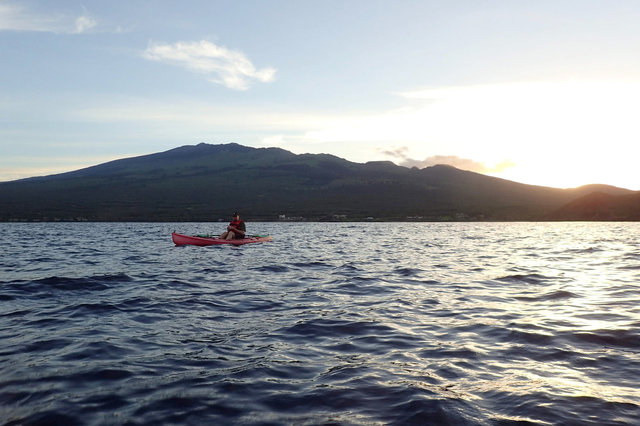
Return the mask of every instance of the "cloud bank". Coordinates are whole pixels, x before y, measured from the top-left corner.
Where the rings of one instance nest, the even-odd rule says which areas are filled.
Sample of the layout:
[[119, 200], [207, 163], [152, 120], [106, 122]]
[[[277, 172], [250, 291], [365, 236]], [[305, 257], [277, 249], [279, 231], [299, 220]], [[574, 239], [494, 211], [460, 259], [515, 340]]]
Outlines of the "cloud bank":
[[386, 155], [395, 158], [399, 160], [399, 165], [407, 167], [416, 167], [420, 169], [436, 165], [449, 165], [459, 169], [471, 171], [479, 173], [499, 173], [508, 168], [516, 166], [512, 161], [505, 160], [493, 166], [489, 166], [484, 163], [452, 155], [439, 155], [427, 157], [423, 160], [412, 159], [408, 157], [408, 147], [400, 147], [394, 149], [380, 151]]
[[236, 90], [247, 90], [254, 81], [265, 82], [272, 82], [275, 78], [276, 69], [269, 67], [257, 69], [243, 53], [226, 48], [207, 41], [197, 42], [179, 42], [172, 44], [161, 44], [151, 43], [143, 54], [144, 58], [154, 61], [162, 62], [180, 66], [194, 72], [206, 75], [208, 80], [216, 84], [221, 84], [228, 88]]

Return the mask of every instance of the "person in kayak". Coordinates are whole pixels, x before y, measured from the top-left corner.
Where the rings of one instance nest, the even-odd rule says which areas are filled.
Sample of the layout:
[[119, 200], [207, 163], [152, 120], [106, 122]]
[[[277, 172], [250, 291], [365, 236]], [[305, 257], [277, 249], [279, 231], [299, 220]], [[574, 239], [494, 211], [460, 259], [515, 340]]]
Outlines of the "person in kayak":
[[245, 238], [246, 227], [244, 222], [240, 218], [238, 211], [233, 214], [233, 219], [227, 227], [227, 231], [220, 235], [220, 238], [228, 240], [235, 239], [240, 239]]

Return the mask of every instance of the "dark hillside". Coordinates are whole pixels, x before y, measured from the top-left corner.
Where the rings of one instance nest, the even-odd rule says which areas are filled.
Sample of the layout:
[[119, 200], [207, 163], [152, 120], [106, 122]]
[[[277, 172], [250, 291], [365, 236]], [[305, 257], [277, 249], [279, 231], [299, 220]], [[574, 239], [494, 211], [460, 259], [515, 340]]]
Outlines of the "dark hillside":
[[584, 196], [571, 202], [559, 209], [551, 213], [546, 217], [550, 220], [585, 221], [614, 221], [627, 220], [636, 221], [640, 220], [640, 192], [630, 194], [618, 195], [608, 194], [601, 192], [595, 192]]
[[[351, 220], [370, 218], [381, 220], [528, 220], [551, 218], [564, 205], [590, 193], [589, 187], [567, 190], [526, 185], [445, 166], [429, 167], [421, 170], [401, 167], [389, 162], [354, 163], [328, 154], [296, 154], [277, 148], [252, 148], [234, 144], [214, 145], [201, 144], [176, 148], [165, 152], [114, 161], [63, 174], [0, 183], [0, 220], [181, 221], [204, 221], [228, 218], [229, 212], [239, 209], [248, 220], [274, 220], [280, 215], [316, 220], [337, 218]], [[614, 187], [596, 186], [600, 190], [621, 196], [633, 192]]]

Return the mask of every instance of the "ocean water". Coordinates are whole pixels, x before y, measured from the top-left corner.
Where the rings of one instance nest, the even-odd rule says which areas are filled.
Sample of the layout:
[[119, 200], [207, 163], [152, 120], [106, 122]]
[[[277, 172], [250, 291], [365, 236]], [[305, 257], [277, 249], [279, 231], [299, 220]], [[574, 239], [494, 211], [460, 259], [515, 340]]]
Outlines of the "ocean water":
[[183, 424], [293, 424], [552, 425], [640, 425], [640, 223], [248, 223], [249, 232], [274, 235], [273, 242], [245, 246], [174, 247], [169, 232], [218, 233], [225, 224], [43, 223], [35, 224], [0, 224], [0, 423], [12, 425]]

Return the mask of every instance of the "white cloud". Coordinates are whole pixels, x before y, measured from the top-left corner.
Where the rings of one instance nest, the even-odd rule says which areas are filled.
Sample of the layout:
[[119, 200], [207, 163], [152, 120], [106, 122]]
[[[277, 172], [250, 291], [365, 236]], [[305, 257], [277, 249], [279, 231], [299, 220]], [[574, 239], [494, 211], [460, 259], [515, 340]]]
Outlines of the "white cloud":
[[98, 22], [85, 11], [82, 15], [75, 17], [59, 13], [43, 13], [30, 10], [19, 4], [5, 2], [0, 4], [0, 31], [15, 31], [46, 32], [76, 34], [81, 34], [97, 26]]
[[0, 6], [0, 30], [7, 31], [50, 31], [53, 26], [52, 22], [53, 18], [47, 18], [40, 16], [33, 15], [27, 11], [21, 6], [8, 3], [2, 3]]
[[87, 14], [77, 17], [75, 23], [75, 29], [74, 33], [79, 34], [83, 33], [97, 26], [97, 21]]
[[482, 173], [499, 173], [517, 165], [509, 160], [504, 160], [497, 164], [490, 166], [485, 163], [453, 155], [437, 155], [428, 157], [423, 160], [412, 159], [408, 155], [409, 148], [405, 146], [400, 147], [386, 150], [378, 150], [383, 154], [397, 159], [400, 165], [407, 167], [416, 167], [420, 169], [436, 165], [449, 165], [463, 170], [467, 170]]
[[143, 54], [144, 58], [155, 61], [164, 62], [180, 66], [192, 71], [206, 75], [209, 81], [237, 90], [247, 90], [253, 81], [270, 82], [275, 79], [276, 69], [269, 67], [257, 69], [252, 63], [242, 52], [231, 50], [204, 40], [197, 42], [179, 42], [172, 44], [161, 44], [151, 43]]

